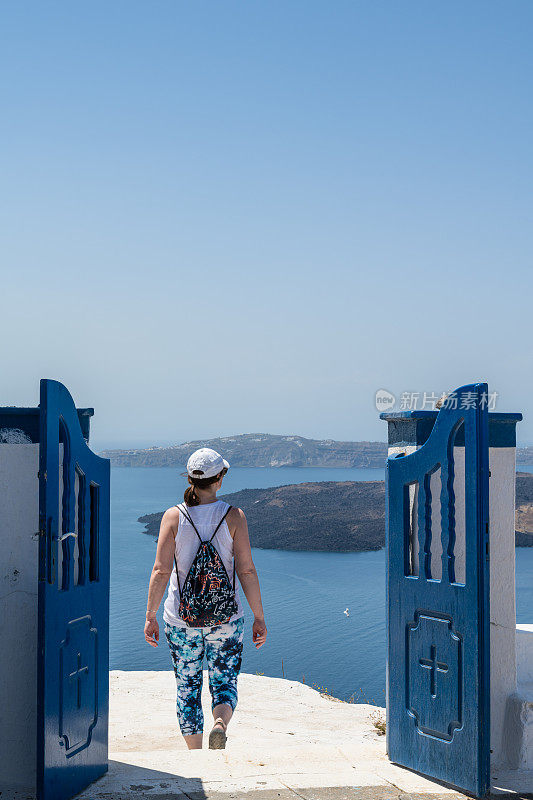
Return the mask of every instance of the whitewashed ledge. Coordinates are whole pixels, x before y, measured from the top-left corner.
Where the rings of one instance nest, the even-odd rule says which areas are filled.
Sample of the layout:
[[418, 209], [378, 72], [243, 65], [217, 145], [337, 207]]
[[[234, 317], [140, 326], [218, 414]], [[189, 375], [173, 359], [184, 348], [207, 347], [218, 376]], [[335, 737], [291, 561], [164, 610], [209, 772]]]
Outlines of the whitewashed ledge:
[[[298, 682], [246, 674], [239, 677], [239, 704], [230, 728], [227, 748], [223, 751], [188, 751], [178, 731], [175, 713], [175, 683], [171, 671], [129, 672], [116, 671], [110, 673], [110, 772], [80, 795], [79, 800], [124, 800], [132, 798], [147, 800], [203, 800], [207, 798], [254, 798], [258, 800], [398, 800], [436, 798], [451, 800], [462, 796], [449, 789], [389, 763], [385, 753], [385, 737], [379, 734], [373, 722], [385, 716], [385, 711], [372, 706], [348, 704], [326, 698], [313, 689]], [[204, 673], [204, 710], [211, 707]], [[502, 776], [500, 787], [510, 789]], [[206, 731], [211, 720], [206, 713]]]
[[[373, 706], [348, 704], [329, 698], [298, 682], [241, 673], [239, 680], [239, 705], [231, 724], [227, 747], [224, 751], [188, 751], [178, 731], [175, 710], [175, 681], [172, 671], [112, 671], [110, 675], [110, 711], [109, 772], [78, 796], [77, 800], [258, 800], [454, 800], [465, 797], [453, 790], [389, 763], [385, 753], [385, 736], [379, 735], [374, 723], [385, 718], [385, 710]], [[531, 782], [531, 773], [514, 772], [493, 775], [494, 797], [520, 799], [533, 796], [524, 792]], [[33, 800], [25, 793], [2, 792], [0, 800]], [[211, 708], [206, 676], [204, 672], [203, 709]], [[206, 718], [206, 731], [211, 720], [210, 714]]]

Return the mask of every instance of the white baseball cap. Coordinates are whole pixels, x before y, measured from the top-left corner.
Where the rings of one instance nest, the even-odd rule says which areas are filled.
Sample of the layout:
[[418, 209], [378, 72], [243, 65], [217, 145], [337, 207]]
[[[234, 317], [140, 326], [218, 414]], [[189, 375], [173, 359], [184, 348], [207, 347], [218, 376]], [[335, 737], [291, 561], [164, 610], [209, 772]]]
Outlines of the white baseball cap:
[[187, 462], [187, 474], [193, 478], [203, 479], [212, 477], [218, 474], [224, 469], [228, 470], [230, 465], [219, 453], [212, 449], [208, 448], [201, 448], [192, 453]]

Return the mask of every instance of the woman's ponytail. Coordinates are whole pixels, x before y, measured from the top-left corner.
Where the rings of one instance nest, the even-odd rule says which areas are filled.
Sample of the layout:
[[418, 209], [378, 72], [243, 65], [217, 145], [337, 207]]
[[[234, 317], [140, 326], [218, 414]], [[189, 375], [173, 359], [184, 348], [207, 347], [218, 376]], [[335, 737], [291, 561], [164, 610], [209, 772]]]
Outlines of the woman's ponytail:
[[196, 492], [196, 488], [194, 485], [190, 485], [184, 492], [184, 500], [187, 506], [195, 506], [199, 504], [199, 498]]

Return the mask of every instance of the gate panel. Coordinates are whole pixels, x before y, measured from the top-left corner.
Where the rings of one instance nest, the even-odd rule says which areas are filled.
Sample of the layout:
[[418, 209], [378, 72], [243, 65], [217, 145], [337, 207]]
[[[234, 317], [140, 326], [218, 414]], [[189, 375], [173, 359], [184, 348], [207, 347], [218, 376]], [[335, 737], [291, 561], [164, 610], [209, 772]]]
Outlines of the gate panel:
[[487, 384], [472, 384], [456, 390], [439, 413], [429, 439], [412, 454], [391, 456], [387, 462], [387, 563], [388, 649], [387, 690], [387, 741], [389, 757], [394, 762], [482, 797], [488, 792], [490, 780], [489, 585], [488, 541], [488, 433]]
[[96, 456], [86, 444], [73, 400], [64, 386], [56, 381], [41, 380], [39, 497], [40, 513], [39, 584], [37, 792], [38, 800], [68, 800], [107, 770], [109, 583], [109, 461]]

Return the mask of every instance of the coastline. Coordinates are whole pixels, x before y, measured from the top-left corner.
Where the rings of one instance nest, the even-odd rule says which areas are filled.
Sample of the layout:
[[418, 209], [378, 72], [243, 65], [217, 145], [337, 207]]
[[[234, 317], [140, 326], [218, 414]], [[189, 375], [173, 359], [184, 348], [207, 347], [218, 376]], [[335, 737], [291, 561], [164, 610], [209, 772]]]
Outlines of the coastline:
[[[305, 482], [265, 488], [245, 489], [222, 495], [220, 499], [243, 509], [247, 517], [252, 547], [267, 550], [310, 552], [367, 552], [381, 550], [385, 545], [385, 481], [331, 481]], [[515, 547], [533, 547], [533, 473], [516, 472]], [[163, 510], [138, 517], [138, 522], [145, 526], [142, 532], [157, 538]]]

